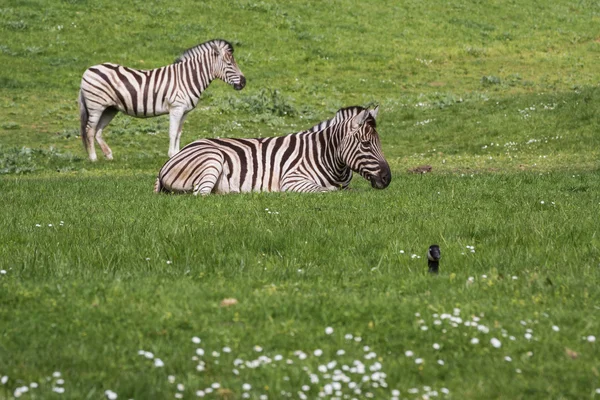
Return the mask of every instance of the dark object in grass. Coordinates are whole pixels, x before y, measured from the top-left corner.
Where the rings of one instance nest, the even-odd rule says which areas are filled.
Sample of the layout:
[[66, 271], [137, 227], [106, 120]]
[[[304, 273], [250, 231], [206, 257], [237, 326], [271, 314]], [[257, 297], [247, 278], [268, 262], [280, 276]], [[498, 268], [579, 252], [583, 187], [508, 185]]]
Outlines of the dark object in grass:
[[439, 261], [441, 258], [441, 251], [439, 247], [439, 246], [434, 244], [429, 247], [427, 254], [429, 270], [428, 270], [430, 273], [437, 274], [439, 270]]
[[408, 170], [408, 172], [418, 174], [424, 174], [432, 171], [432, 166], [428, 165], [421, 165], [423, 166], [418, 166], [414, 168]]

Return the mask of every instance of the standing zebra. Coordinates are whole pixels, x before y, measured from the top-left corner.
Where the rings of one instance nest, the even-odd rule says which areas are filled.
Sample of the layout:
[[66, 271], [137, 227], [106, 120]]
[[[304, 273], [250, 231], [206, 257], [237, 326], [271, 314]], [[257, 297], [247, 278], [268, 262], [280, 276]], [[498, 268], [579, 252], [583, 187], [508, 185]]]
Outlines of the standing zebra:
[[170, 118], [169, 135], [170, 141], [168, 154], [170, 158], [179, 151], [182, 126], [188, 112], [195, 108], [201, 94], [214, 79], [218, 78], [231, 85], [237, 90], [243, 89], [246, 82], [245, 78], [234, 60], [232, 45], [224, 40], [215, 39], [193, 47], [185, 51], [173, 64], [151, 70], [138, 70], [110, 63], [101, 64], [88, 68], [83, 75], [78, 100], [80, 109], [81, 127], [81, 135], [91, 161], [97, 160], [94, 144], [94, 136], [107, 159], [112, 160], [112, 151], [102, 138], [102, 131], [119, 111], [132, 116], [141, 118], [152, 117], [169, 113]]
[[155, 192], [190, 192], [197, 194], [262, 191], [323, 192], [346, 188], [350, 183], [353, 171], [370, 181], [374, 188], [382, 189], [388, 186], [391, 180], [391, 171], [382, 153], [380, 139], [375, 128], [378, 109], [370, 110], [360, 107], [341, 108], [332, 119], [323, 122], [306, 131], [278, 137], [250, 139], [203, 139], [190, 143], [175, 156], [167, 161], [160, 171], [155, 186]]

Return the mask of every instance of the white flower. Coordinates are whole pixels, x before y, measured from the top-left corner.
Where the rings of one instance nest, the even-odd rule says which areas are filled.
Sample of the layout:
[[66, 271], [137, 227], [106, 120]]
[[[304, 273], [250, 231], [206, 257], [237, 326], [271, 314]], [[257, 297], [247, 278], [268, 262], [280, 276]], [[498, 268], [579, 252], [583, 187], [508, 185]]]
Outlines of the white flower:
[[588, 337], [586, 338], [588, 342], [592, 343], [596, 341], [596, 337], [592, 335], [588, 335], [590, 336], [586, 336]]
[[220, 353], [216, 351], [213, 351], [212, 354], [212, 356], [216, 358], [220, 356]]
[[263, 348], [261, 346], [255, 345], [254, 347], [254, 351], [258, 352], [262, 352]]
[[57, 393], [61, 394], [64, 393], [65, 389], [62, 387], [53, 387], [52, 390]]
[[183, 397], [183, 394], [179, 393], [175, 393], [174, 397], [180, 399], [184, 398]]
[[345, 354], [345, 350], [341, 349], [339, 350], [335, 353], [339, 356], [343, 355]]
[[440, 391], [445, 394], [446, 394], [446, 395], [450, 393], [449, 389], [448, 389], [444, 387], [445, 388], [441, 388]]
[[506, 356], [504, 357], [505, 361], [510, 362], [512, 361], [512, 358], [510, 356]]
[[0, 270], [0, 274], [4, 275], [8, 272], [6, 270]]
[[519, 278], [516, 276], [512, 276], [513, 281], [514, 280], [517, 280]]
[[422, 332], [423, 331], [427, 331], [428, 329], [428, 327], [424, 325], [422, 326], [421, 327]]
[[357, 342], [361, 342], [362, 338], [360, 336], [356, 336], [355, 338], [354, 336], [354, 341]]
[[245, 391], [247, 391], [251, 390], [251, 385], [247, 383], [245, 383], [242, 385], [242, 389]]
[[444, 361], [440, 359], [440, 360], [437, 361], [438, 364], [442, 366], [446, 363]]
[[59, 378], [61, 375], [62, 374], [58, 371], [56, 371], [51, 375], [55, 378]]
[[0, 383], [3, 385], [7, 383], [8, 379], [9, 379], [8, 376], [2, 376], [0, 379]]
[[175, 376], [171, 375], [168, 376], [168, 380], [170, 383], [174, 383], [175, 381]]
[[561, 330], [560, 329], [558, 326], [554, 325], [555, 326], [552, 326], [553, 331], [557, 332]]
[[352, 340], [353, 336], [352, 334], [347, 334], [343, 337], [347, 340]]
[[144, 356], [148, 359], [153, 359], [154, 357], [153, 353], [149, 352], [144, 352]]
[[540, 204], [544, 204], [545, 203], [542, 199], [540, 202]]
[[159, 358], [155, 358], [154, 361], [154, 366], [158, 368], [163, 367], [164, 367], [164, 362]]
[[302, 391], [306, 391], [305, 392], [310, 390], [310, 386], [306, 385], [304, 385], [301, 387]]
[[166, 263], [168, 264], [172, 264], [172, 261], [171, 260], [167, 260]]
[[422, 364], [424, 360], [421, 358], [416, 358], [415, 361], [416, 364]]
[[313, 353], [314, 355], [318, 357], [322, 355], [323, 353], [324, 352], [320, 349], [316, 349]]
[[211, 386], [214, 389], [219, 389], [221, 387], [220, 383], [214, 382], [216, 383], [212, 383]]
[[492, 338], [490, 341], [493, 347], [498, 348], [500, 348], [502, 344], [501, 343], [497, 338]]
[[283, 356], [278, 354], [279, 355], [275, 355], [274, 358], [275, 361], [281, 361], [283, 358]]
[[475, 345], [479, 343], [479, 339], [477, 338], [472, 338], [470, 342], [471, 344]]
[[65, 381], [63, 380], [65, 379], [58, 379], [56, 382], [57, 385], [63, 385]]
[[400, 395], [400, 391], [396, 389], [395, 389], [391, 391], [392, 396], [397, 397], [401, 396]]
[[201, 339], [198, 337], [194, 336], [192, 339], [192, 342], [196, 344], [197, 344], [201, 343]]
[[229, 353], [231, 352], [231, 348], [229, 347], [223, 347], [222, 351], [225, 353]]
[[178, 384], [177, 385], [177, 390], [182, 391], [186, 390], [185, 389], [184, 385], [180, 383]]
[[528, 340], [530, 340], [532, 338], [532, 334], [528, 332], [524, 334], [524, 337]]
[[327, 335], [331, 335], [334, 331], [335, 330], [331, 327], [326, 327], [325, 330], [325, 332]]
[[199, 391], [196, 391], [196, 396], [199, 397], [203, 397], [205, 396], [205, 392], [201, 390], [197, 390]]
[[38, 383], [34, 382], [31, 382], [30, 385], [31, 388], [36, 388], [38, 387]]
[[200, 348], [197, 348], [196, 350], [196, 354], [199, 356], [203, 356], [205, 354], [204, 349]]
[[105, 392], [105, 396], [110, 400], [116, 400], [118, 397], [117, 393], [116, 393], [111, 390], [106, 390]]
[[440, 349], [440, 345], [437, 343], [435, 343], [434, 342], [433, 347], [435, 350], [439, 350]]
[[407, 357], [411, 357], [415, 354], [410, 350], [407, 350], [406, 352], [405, 350], [405, 356]]

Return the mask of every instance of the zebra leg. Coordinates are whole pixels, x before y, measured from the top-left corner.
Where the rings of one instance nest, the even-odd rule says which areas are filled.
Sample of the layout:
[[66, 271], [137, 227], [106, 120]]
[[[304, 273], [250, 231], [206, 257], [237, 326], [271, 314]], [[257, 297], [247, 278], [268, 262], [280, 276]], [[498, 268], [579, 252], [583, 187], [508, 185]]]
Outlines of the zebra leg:
[[105, 156], [108, 160], [112, 160], [113, 158], [111, 149], [103, 139], [102, 134], [103, 129], [109, 124], [118, 112], [117, 108], [110, 107], [105, 109], [100, 118], [97, 124], [95, 135], [96, 140], [100, 146]]
[[299, 192], [306, 193], [327, 192], [332, 191], [337, 189], [326, 188], [320, 185], [309, 179], [295, 176], [282, 180], [281, 191]]
[[85, 126], [86, 133], [84, 138], [86, 147], [90, 161], [94, 162], [97, 161], [97, 157], [95, 149], [94, 138], [95, 138], [96, 128], [103, 113], [104, 109], [97, 110], [89, 109], [88, 112], [88, 117], [86, 127]]
[[184, 113], [183, 109], [179, 108], [174, 108], [169, 111], [170, 116], [169, 137], [170, 140], [169, 145], [169, 151], [168, 153], [169, 157], [172, 157], [179, 152], [178, 141], [178, 133], [180, 130], [180, 126]]
[[178, 151], [180, 148], [180, 141], [182, 130], [183, 125], [185, 120], [187, 116], [187, 112], [186, 114], [183, 114], [179, 123], [179, 126], [177, 131], [176, 142], [175, 146]]
[[203, 196], [211, 194], [215, 188], [222, 177], [223, 173], [223, 163], [214, 161], [203, 170], [195, 181], [194, 185], [193, 194], [196, 195], [203, 195]]

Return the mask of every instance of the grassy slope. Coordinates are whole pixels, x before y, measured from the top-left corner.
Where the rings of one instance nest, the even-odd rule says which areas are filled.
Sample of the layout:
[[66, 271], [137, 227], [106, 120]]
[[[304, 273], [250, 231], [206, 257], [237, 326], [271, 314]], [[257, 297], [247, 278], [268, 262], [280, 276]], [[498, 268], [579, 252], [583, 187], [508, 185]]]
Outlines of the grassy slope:
[[[176, 390], [165, 378], [170, 373], [186, 385], [186, 396], [216, 380], [240, 397], [242, 382], [252, 383], [252, 394], [295, 392], [308, 381], [300, 366], [315, 367], [325, 361], [362, 359], [364, 343], [378, 353], [390, 388], [399, 388], [406, 398], [411, 387], [449, 388], [454, 398], [580, 398], [593, 395], [598, 384], [598, 349], [581, 337], [600, 334], [597, 312], [599, 183], [598, 60], [600, 46], [595, 37], [600, 10], [594, 2], [433, 2], [323, 3], [234, 1], [228, 2], [75, 1], [8, 1], [0, 7], [0, 65], [0, 109], [0, 201], [4, 204], [0, 226], [0, 268], [9, 272], [0, 278], [0, 375], [10, 375], [9, 384], [0, 387], [0, 398], [10, 396], [17, 385], [40, 380], [39, 399], [52, 397], [45, 376], [58, 369], [64, 374], [67, 398], [100, 398], [109, 387], [125, 398], [170, 397]], [[77, 132], [76, 94], [83, 69], [107, 60], [148, 69], [168, 63], [187, 47], [216, 36], [231, 40], [249, 85], [239, 94], [220, 82], [213, 83], [185, 124], [183, 142], [206, 136], [264, 136], [300, 130], [332, 115], [341, 105], [381, 103], [379, 130], [394, 174], [392, 186], [379, 193], [357, 179], [354, 191], [317, 197], [285, 194], [212, 197], [154, 196], [149, 192], [167, 149], [167, 119], [135, 120], [119, 116], [106, 130], [116, 161], [87, 164]], [[254, 345], [261, 345], [269, 356], [280, 353], [295, 360], [293, 366], [242, 370], [239, 378], [230, 373], [232, 358], [255, 359]], [[449, 313], [460, 307], [463, 320], [484, 313], [481, 322], [491, 330], [486, 335], [471, 327], [434, 326], [432, 313]], [[229, 345], [232, 354], [221, 353], [220, 364], [209, 362], [205, 373], [194, 372], [192, 335], [200, 335], [207, 353]], [[443, 246], [442, 274], [436, 280], [424, 275], [423, 252], [434, 241]], [[159, 370], [135, 353], [141, 348], [155, 352], [167, 365]], [[427, 163], [440, 175], [407, 176], [406, 169]], [[292, 352], [324, 349], [324, 358], [299, 361]], [[218, 307], [223, 297], [236, 297], [241, 303], [231, 308]], [[364, 338], [360, 345], [343, 340], [346, 331]], [[425, 360], [421, 366], [403, 355], [407, 349]], [[503, 340], [501, 350], [489, 346], [491, 336]], [[576, 360], [565, 356], [565, 347], [578, 352]], [[533, 340], [524, 339], [525, 329], [533, 329]], [[478, 347], [468, 343], [473, 336], [482, 339]], [[332, 336], [323, 333], [326, 325], [336, 328]], [[373, 389], [379, 399], [390, 389]], [[308, 393], [315, 397], [324, 379]], [[338, 347], [346, 349], [346, 356], [335, 356]]]

